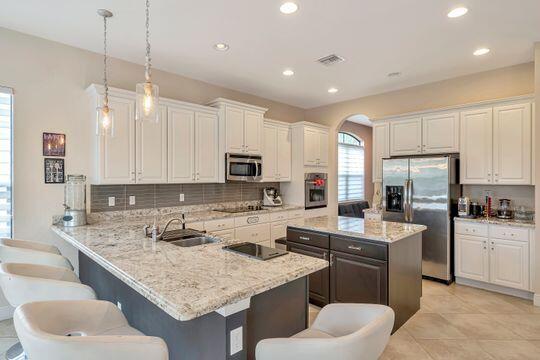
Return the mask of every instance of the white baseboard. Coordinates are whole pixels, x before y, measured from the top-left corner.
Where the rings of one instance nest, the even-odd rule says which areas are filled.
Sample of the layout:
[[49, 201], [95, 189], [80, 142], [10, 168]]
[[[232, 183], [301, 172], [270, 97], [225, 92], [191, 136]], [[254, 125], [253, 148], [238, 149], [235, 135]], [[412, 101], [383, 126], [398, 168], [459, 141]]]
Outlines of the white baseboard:
[[10, 306], [2, 306], [4, 307], [0, 307], [0, 321], [10, 319], [13, 317], [14, 308]]
[[540, 294], [535, 294], [529, 291], [511, 288], [506, 287], [502, 286], [469, 279], [466, 278], [456, 277], [455, 282], [461, 285], [465, 285], [478, 288], [485, 290], [501, 293], [507, 295], [518, 297], [529, 300], [535, 300], [535, 306], [537, 301], [540, 307]]
[[535, 306], [539, 306], [540, 308], [540, 294], [534, 294], [533, 302]]

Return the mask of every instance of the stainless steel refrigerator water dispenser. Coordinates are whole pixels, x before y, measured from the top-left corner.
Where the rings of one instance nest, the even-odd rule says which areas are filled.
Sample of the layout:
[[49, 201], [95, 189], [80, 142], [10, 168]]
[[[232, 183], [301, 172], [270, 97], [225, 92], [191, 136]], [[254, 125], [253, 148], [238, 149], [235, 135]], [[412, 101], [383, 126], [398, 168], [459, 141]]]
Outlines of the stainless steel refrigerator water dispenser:
[[64, 226], [81, 226], [87, 224], [86, 213], [86, 177], [83, 175], [68, 175], [64, 190], [64, 204], [65, 210], [63, 218], [63, 222]]

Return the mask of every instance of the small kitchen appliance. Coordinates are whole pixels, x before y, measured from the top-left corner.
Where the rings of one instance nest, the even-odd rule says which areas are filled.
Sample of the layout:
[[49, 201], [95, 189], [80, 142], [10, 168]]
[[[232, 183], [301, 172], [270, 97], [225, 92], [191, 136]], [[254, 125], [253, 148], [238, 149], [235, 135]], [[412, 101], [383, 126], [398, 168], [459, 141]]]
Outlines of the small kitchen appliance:
[[280, 195], [278, 189], [271, 187], [267, 187], [269, 188], [264, 188], [263, 193], [263, 206], [268, 207], [278, 207], [283, 205], [283, 203]]
[[499, 199], [499, 206], [497, 210], [497, 218], [504, 219], [512, 219], [513, 217], [513, 211], [511, 207], [511, 200], [509, 199]]
[[328, 194], [327, 193], [327, 173], [305, 173], [305, 209], [310, 209], [326, 207]]
[[226, 179], [229, 181], [258, 182], [262, 181], [262, 157], [254, 155], [238, 154], [226, 153]]
[[81, 226], [87, 224], [86, 211], [86, 177], [83, 175], [67, 175], [67, 179], [64, 190], [64, 204], [65, 210], [63, 218], [63, 225], [67, 227]]
[[470, 208], [470, 201], [468, 197], [460, 197], [458, 200], [458, 216], [463, 217], [468, 217], [470, 213], [469, 214]]
[[484, 213], [484, 206], [475, 202], [471, 202], [470, 207], [469, 206], [470, 211], [469, 212], [471, 217], [476, 217], [474, 218], [481, 217], [482, 217]]

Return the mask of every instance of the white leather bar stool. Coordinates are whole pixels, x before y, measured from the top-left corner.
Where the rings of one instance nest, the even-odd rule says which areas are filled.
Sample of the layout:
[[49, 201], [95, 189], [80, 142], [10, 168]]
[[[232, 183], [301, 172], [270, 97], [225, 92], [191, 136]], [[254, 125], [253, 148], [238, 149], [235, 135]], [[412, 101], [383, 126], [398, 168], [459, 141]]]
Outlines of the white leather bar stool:
[[[0, 263], [0, 286], [6, 298], [12, 307], [16, 307], [25, 303], [29, 302], [45, 300], [71, 300], [96, 299], [95, 293], [91, 287], [81, 284], [77, 276], [73, 271], [65, 268], [42, 265], [17, 263]], [[11, 347], [6, 354], [6, 359], [24, 359], [24, 352], [19, 342]]]
[[46, 265], [62, 267], [72, 270], [73, 268], [68, 259], [61, 255], [60, 251], [54, 246], [36, 242], [21, 240], [1, 238], [0, 241], [0, 261], [7, 263], [26, 263]]
[[146, 336], [130, 326], [120, 310], [113, 304], [109, 302], [96, 300], [83, 300], [81, 301], [48, 301], [27, 303], [18, 307], [15, 312], [14, 319], [15, 327], [21, 342], [30, 360], [101, 360], [105, 359], [126, 360], [168, 360], [168, 349], [162, 338]]
[[331, 304], [326, 306], [321, 310], [312, 326], [290, 338], [284, 338], [266, 339], [259, 342], [256, 348], [256, 360], [263, 360], [279, 359], [284, 360], [325, 360], [329, 359], [352, 360], [376, 360], [383, 352], [389, 340], [394, 321], [394, 313], [391, 308], [383, 305], [369, 304]]

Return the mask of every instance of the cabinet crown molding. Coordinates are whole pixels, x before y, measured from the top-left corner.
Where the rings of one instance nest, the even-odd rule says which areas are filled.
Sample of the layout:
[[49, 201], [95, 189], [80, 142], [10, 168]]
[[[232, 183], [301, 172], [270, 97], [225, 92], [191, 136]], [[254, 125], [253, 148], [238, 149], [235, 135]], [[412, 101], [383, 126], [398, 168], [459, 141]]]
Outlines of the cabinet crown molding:
[[265, 126], [267, 124], [284, 127], [289, 128], [291, 127], [291, 124], [286, 122], [265, 118], [264, 117], [264, 122]]
[[228, 99], [219, 97], [221, 98], [217, 98], [206, 104], [207, 106], [216, 107], [221, 107], [225, 105], [239, 107], [247, 109], [258, 112], [265, 113], [268, 111], [268, 108], [261, 107]]
[[[212, 114], [217, 114], [219, 110], [213, 107], [182, 101], [168, 98], [160, 97], [159, 101], [161, 105], [185, 108], [194, 111], [204, 112]], [[113, 87], [109, 87], [109, 95], [113, 96], [122, 97], [130, 99], [135, 99], [136, 94], [135, 91], [127, 90]], [[104, 96], [104, 86], [99, 84], [92, 84], [87, 87], [86, 92], [88, 94], [93, 95]]]
[[309, 126], [307, 127], [313, 127], [318, 128], [322, 130], [329, 131], [330, 127], [316, 123], [304, 121], [300, 121], [302, 122], [297, 122], [290, 124], [291, 128], [296, 128]]

